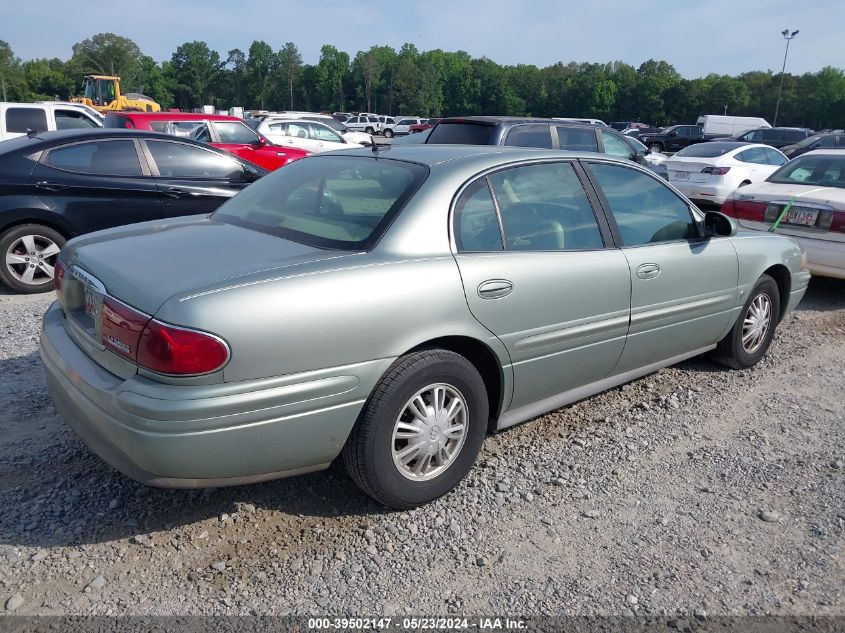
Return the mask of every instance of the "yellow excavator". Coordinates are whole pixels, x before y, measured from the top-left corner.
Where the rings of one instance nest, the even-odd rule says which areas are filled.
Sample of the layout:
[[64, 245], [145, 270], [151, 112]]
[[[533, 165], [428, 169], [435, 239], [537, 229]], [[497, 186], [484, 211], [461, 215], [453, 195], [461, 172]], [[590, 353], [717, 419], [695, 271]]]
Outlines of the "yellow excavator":
[[120, 76], [88, 75], [84, 78], [83, 87], [83, 97], [73, 97], [72, 101], [90, 106], [102, 113], [113, 111], [128, 111], [157, 112], [161, 111], [161, 106], [151, 98], [139, 93], [120, 93]]

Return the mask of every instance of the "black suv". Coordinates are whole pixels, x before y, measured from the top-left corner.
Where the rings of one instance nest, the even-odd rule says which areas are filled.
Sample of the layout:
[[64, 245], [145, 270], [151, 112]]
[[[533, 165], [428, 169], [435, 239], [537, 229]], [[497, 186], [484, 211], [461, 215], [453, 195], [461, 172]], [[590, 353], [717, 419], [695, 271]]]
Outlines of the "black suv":
[[640, 141], [653, 151], [669, 151], [674, 152], [693, 144], [707, 140], [704, 135], [703, 128], [697, 125], [675, 125], [669, 127], [658, 133], [648, 134], [640, 134], [638, 137]]
[[580, 151], [597, 152], [628, 159], [648, 166], [642, 146], [638, 146], [621, 134], [609, 127], [553, 119], [492, 116], [468, 116], [442, 119], [431, 131], [426, 140], [427, 144], [499, 145]]
[[730, 140], [763, 144], [768, 145], [772, 147], [779, 148], [800, 142], [813, 134], [812, 130], [805, 128], [794, 128], [782, 127], [780, 128], [760, 128], [752, 130], [731, 137], [711, 139], [713, 140], [726, 141]]

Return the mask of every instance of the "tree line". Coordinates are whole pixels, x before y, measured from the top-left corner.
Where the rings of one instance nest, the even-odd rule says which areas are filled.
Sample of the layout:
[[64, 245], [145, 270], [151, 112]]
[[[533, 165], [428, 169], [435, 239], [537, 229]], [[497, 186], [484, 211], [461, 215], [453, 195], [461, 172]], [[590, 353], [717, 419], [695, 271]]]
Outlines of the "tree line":
[[[305, 64], [295, 43], [287, 42], [276, 51], [268, 42], [254, 41], [247, 51], [231, 49], [224, 58], [202, 41], [184, 42], [168, 60], [158, 63], [129, 38], [102, 32], [74, 45], [70, 59], [39, 59], [20, 61], [6, 42], [0, 41], [0, 96], [5, 101], [67, 99], [79, 92], [83, 75], [92, 73], [121, 75], [123, 92], [143, 92], [167, 108], [192, 109], [209, 103], [219, 110], [241, 105], [248, 109], [327, 111], [359, 111], [426, 116], [497, 114], [520, 116], [572, 116], [641, 121], [656, 125], [694, 122], [700, 114], [725, 114], [773, 117], [781, 75], [770, 71], [753, 71], [734, 76], [714, 74], [687, 80], [666, 60], [648, 60], [636, 68], [621, 61], [605, 63], [557, 63], [542, 68], [528, 64], [501, 65], [485, 57], [475, 58], [463, 51], [421, 50], [411, 43], [397, 49], [379, 45], [351, 56], [331, 45], [323, 45], [317, 65]], [[785, 74], [778, 124], [816, 128], [845, 127], [845, 71], [827, 66], [815, 73]]]

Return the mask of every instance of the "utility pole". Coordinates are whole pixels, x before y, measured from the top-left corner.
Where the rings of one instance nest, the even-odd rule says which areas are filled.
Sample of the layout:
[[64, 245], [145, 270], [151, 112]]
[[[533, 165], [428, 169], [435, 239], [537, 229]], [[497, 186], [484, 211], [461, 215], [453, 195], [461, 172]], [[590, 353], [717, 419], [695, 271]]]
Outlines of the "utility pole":
[[773, 123], [773, 127], [777, 127], [777, 122], [783, 86], [785, 69], [790, 41], [799, 33], [799, 30], [795, 30], [790, 33], [789, 29], [784, 29], [781, 33], [786, 42], [786, 46], [782, 69], [779, 89]]

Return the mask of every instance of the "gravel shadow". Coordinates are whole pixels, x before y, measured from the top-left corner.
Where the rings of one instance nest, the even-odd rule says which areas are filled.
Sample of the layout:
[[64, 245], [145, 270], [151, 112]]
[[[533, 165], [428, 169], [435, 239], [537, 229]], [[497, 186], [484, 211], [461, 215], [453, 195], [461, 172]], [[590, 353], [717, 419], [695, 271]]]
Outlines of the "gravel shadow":
[[845, 280], [823, 277], [819, 277], [813, 276], [806, 294], [797, 308], [798, 311], [829, 311], [845, 309]]

